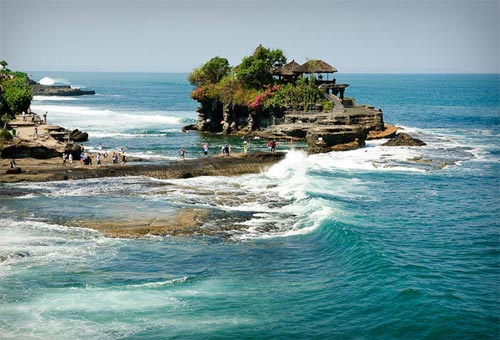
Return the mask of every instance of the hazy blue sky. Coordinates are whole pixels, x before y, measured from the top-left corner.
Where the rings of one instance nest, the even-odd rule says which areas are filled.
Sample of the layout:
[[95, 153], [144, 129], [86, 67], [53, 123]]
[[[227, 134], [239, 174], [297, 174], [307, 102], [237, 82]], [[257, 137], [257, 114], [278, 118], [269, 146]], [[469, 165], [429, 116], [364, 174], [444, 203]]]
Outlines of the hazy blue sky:
[[498, 0], [214, 0], [0, 0], [0, 58], [8, 61], [11, 69], [24, 70], [149, 71], [189, 71], [216, 55], [227, 58], [232, 65], [237, 65], [243, 56], [251, 54], [260, 42], [266, 47], [283, 49], [288, 58], [301, 63], [311, 58], [323, 59], [338, 68], [340, 72], [373, 72], [377, 73], [398, 72], [453, 72], [500, 72], [499, 22], [500, 12]]

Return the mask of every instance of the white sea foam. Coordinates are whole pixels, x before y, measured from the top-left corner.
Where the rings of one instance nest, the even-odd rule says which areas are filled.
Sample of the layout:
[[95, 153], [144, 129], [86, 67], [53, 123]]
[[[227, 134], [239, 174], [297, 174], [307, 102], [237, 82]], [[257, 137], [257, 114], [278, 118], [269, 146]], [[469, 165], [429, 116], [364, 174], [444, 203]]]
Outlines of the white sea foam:
[[130, 155], [129, 156], [148, 160], [152, 161], [171, 160], [179, 160], [179, 157], [167, 156], [159, 155], [152, 152], [132, 152], [128, 154]]
[[173, 133], [178, 132], [180, 131], [179, 127], [174, 129], [168, 129], [164, 130], [163, 129], [164, 133], [153, 133], [149, 134], [137, 133], [128, 133], [106, 132], [92, 132], [92, 137], [97, 138], [108, 138], [106, 137], [115, 138], [148, 138], [167, 137], [169, 133]]
[[98, 252], [112, 258], [115, 253], [114, 249], [105, 245], [116, 241], [105, 238], [99, 233], [92, 230], [74, 227], [70, 227], [28, 219], [20, 221], [3, 218], [0, 222], [0, 260], [0, 276], [15, 275], [28, 270], [34, 266], [42, 266], [63, 261], [70, 262], [78, 265], [95, 256]]
[[[375, 199], [366, 194], [366, 183], [356, 178], [349, 180], [335, 178], [335, 171], [357, 171], [361, 172], [370, 171], [385, 171], [421, 172], [426, 171], [408, 160], [421, 157], [426, 152], [426, 148], [397, 147], [388, 147], [380, 146], [385, 140], [369, 142], [366, 148], [344, 152], [333, 152], [324, 154], [308, 155], [299, 151], [292, 151], [288, 153], [286, 159], [273, 166], [264, 174], [245, 181], [244, 188], [245, 193], [255, 191], [252, 186], [266, 191], [268, 197], [275, 195], [285, 201], [284, 205], [274, 208], [263, 203], [245, 203], [240, 206], [223, 208], [237, 210], [243, 208], [248, 211], [259, 211], [250, 219], [241, 224], [249, 227], [245, 234], [236, 234], [234, 238], [243, 239], [259, 237], [276, 237], [297, 235], [312, 232], [324, 221], [343, 214], [343, 208], [340, 202], [344, 198], [370, 200]], [[330, 198], [325, 200], [317, 197], [325, 196]], [[267, 228], [271, 224], [274, 228]]]
[[36, 95], [32, 98], [35, 102], [40, 101], [75, 101], [79, 99], [77, 97], [65, 96], [48, 96]]
[[47, 77], [43, 77], [43, 78], [39, 80], [39, 83], [43, 85], [55, 85], [56, 83], [61, 84], [69, 85], [70, 83], [67, 79], [61, 78], [55, 78]]
[[[350, 169], [353, 165], [346, 166], [347, 161], [339, 167], [332, 167], [332, 163], [335, 159], [334, 153], [309, 156], [300, 151], [290, 151], [284, 160], [270, 168], [266, 173], [241, 176], [233, 178], [223, 177], [200, 177], [182, 180], [159, 181], [172, 183], [168, 188], [168, 195], [165, 194], [165, 187], [159, 187], [158, 199], [178, 202], [182, 204], [194, 204], [198, 207], [216, 208], [236, 216], [251, 214], [241, 222], [229, 222], [244, 227], [230, 233], [232, 238], [238, 240], [246, 240], [254, 238], [285, 237], [313, 232], [326, 220], [331, 219], [338, 214], [342, 214], [343, 206], [334, 199], [322, 199], [321, 196], [350, 197], [354, 199], [366, 199], [364, 183], [357, 179], [337, 181], [334, 177], [317, 176], [321, 173]], [[365, 165], [356, 169], [367, 168], [371, 171], [388, 171], [371, 165], [377, 154], [373, 154], [364, 161]], [[406, 152], [393, 154], [395, 159], [405, 159], [413, 154]], [[343, 154], [346, 159], [354, 159], [358, 156]], [[149, 194], [154, 195], [154, 187]]]
[[52, 123], [61, 125], [71, 129], [78, 128], [87, 132], [92, 136], [94, 133], [101, 136], [113, 136], [130, 134], [129, 129], [156, 130], [160, 129], [163, 131], [173, 126], [180, 128], [183, 113], [179, 112], [164, 112], [160, 111], [142, 112], [123, 112], [106, 109], [101, 109], [82, 106], [48, 105], [36, 104], [31, 107], [36, 112], [49, 111], [49, 119]]
[[134, 288], [141, 288], [139, 289], [148, 288], [154, 288], [166, 286], [184, 282], [188, 279], [187, 275], [186, 277], [177, 278], [169, 280], [164, 281], [150, 282], [139, 284], [134, 284], [125, 286], [125, 288], [129, 289]]

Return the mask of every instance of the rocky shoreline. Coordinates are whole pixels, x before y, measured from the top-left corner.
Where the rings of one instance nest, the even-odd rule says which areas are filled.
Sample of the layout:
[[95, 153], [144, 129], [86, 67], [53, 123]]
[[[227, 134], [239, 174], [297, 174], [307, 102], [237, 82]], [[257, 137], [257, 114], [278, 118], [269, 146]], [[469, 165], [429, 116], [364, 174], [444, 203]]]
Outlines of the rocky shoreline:
[[[26, 182], [37, 182], [109, 177], [132, 176], [145, 176], [160, 179], [166, 179], [187, 178], [201, 176], [234, 176], [251, 173], [258, 173], [264, 171], [269, 167], [285, 158], [286, 153], [268, 153], [234, 154], [230, 157], [215, 156], [159, 163], [145, 162], [143, 160], [127, 157], [127, 163], [124, 167], [118, 164], [105, 163], [101, 166], [93, 165], [84, 165], [79, 162], [80, 145], [72, 141], [72, 136], [88, 136], [83, 131], [70, 131], [56, 125], [42, 124], [37, 118], [36, 123], [24, 122], [21, 115], [14, 120], [10, 122], [11, 129], [16, 130], [16, 135], [13, 140], [5, 143], [1, 150], [0, 168], [5, 170], [0, 172], [0, 183]], [[385, 125], [383, 131], [372, 131], [363, 137], [363, 144], [365, 139], [388, 138], [396, 135], [398, 128], [394, 126]], [[386, 145], [422, 145], [421, 141], [416, 141], [407, 135], [402, 135]], [[359, 140], [355, 140], [353, 145], [338, 143], [333, 147], [325, 146], [331, 150], [342, 151], [360, 147]], [[62, 154], [72, 153], [74, 162], [63, 165]], [[312, 140], [308, 147], [315, 145], [319, 148], [325, 148], [324, 140]], [[12, 159], [16, 160], [16, 168], [9, 168]], [[38, 135], [33, 132], [36, 126]], [[272, 137], [264, 134], [263, 136]]]
[[[270, 153], [234, 154], [230, 157], [216, 156], [167, 162], [160, 164], [135, 161], [130, 162], [123, 166], [118, 164], [106, 164], [101, 166], [93, 165], [81, 165], [79, 161], [64, 166], [61, 159], [47, 159], [43, 160], [30, 158], [17, 159], [17, 169], [21, 169], [19, 173], [8, 173], [4, 170], [0, 175], [0, 183], [15, 182], [38, 182], [110, 177], [139, 176], [144, 176], [159, 179], [176, 179], [203, 176], [234, 176], [265, 171], [269, 167], [285, 158], [286, 153]], [[1, 159], [0, 164], [1, 168], [6, 169], [9, 165], [9, 160]]]

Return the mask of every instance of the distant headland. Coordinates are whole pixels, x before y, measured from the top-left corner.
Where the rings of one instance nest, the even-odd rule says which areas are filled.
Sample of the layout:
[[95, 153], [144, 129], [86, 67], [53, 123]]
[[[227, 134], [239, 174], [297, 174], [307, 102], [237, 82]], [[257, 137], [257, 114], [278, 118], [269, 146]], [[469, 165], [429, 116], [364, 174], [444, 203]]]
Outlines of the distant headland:
[[44, 85], [37, 82], [33, 80], [28, 78], [29, 85], [30, 85], [34, 95], [55, 96], [74, 96], [91, 95], [95, 95], [95, 90], [85, 90], [78, 88], [74, 88], [69, 85]]

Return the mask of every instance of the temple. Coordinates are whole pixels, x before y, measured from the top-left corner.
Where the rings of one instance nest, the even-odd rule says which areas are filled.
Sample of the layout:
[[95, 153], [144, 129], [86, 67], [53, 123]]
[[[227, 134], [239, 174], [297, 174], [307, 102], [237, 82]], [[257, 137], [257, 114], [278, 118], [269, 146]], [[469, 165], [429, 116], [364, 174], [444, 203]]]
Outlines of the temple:
[[299, 64], [293, 60], [287, 64], [279, 68], [272, 71], [273, 77], [278, 80], [284, 83], [295, 83], [299, 77], [304, 77], [309, 78], [314, 75], [316, 84], [328, 94], [332, 94], [339, 97], [342, 101], [344, 98], [344, 91], [350, 84], [337, 84], [335, 76], [330, 76], [337, 72], [336, 68], [322, 60], [316, 59], [314, 60], [310, 60], [302, 65]]

